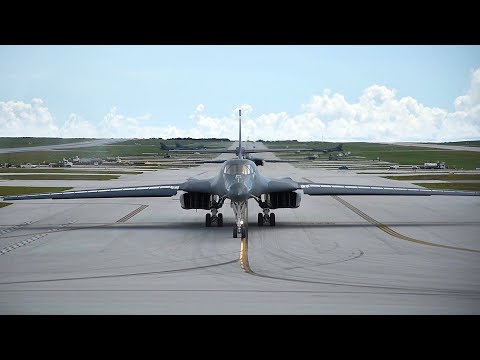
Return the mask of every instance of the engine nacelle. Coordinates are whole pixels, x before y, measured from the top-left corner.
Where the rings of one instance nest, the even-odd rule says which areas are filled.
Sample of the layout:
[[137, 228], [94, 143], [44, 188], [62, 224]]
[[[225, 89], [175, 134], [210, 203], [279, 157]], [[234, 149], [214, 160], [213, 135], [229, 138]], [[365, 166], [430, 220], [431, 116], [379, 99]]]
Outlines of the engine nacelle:
[[293, 191], [291, 192], [274, 192], [266, 194], [265, 198], [265, 202], [268, 208], [272, 209], [283, 208], [297, 208], [300, 206], [301, 198], [301, 193]]
[[210, 210], [212, 206], [211, 195], [207, 193], [193, 192], [187, 192], [180, 196], [181, 207], [184, 209], [201, 209]]

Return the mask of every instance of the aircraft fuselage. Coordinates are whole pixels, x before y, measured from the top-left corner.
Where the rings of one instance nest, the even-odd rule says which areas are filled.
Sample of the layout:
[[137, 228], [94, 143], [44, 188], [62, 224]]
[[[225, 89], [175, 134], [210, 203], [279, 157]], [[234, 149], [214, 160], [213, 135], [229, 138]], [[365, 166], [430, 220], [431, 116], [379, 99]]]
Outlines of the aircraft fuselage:
[[233, 159], [227, 161], [223, 164], [220, 172], [218, 176], [212, 179], [212, 188], [218, 196], [228, 198], [236, 202], [242, 202], [247, 200], [252, 197], [259, 197], [268, 187], [268, 179], [259, 173], [257, 167], [253, 161], [245, 159]]

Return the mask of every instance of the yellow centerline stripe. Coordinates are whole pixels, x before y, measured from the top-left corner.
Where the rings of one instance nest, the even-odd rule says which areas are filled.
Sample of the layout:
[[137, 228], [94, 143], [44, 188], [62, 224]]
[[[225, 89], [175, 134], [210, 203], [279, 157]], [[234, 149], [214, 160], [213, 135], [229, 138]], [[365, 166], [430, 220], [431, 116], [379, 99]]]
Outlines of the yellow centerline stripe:
[[480, 250], [471, 249], [446, 245], [438, 244], [421, 240], [415, 239], [397, 232], [387, 226], [372, 218], [354, 206], [343, 199], [340, 198], [336, 195], [332, 195], [332, 197], [357, 214], [369, 222], [377, 226], [379, 229], [392, 236], [403, 240], [425, 245], [457, 250], [467, 251], [472, 252], [480, 253]]
[[242, 238], [240, 244], [240, 258], [239, 256], [240, 265], [244, 272], [248, 273], [252, 273], [252, 272], [249, 265], [248, 256], [248, 238]]

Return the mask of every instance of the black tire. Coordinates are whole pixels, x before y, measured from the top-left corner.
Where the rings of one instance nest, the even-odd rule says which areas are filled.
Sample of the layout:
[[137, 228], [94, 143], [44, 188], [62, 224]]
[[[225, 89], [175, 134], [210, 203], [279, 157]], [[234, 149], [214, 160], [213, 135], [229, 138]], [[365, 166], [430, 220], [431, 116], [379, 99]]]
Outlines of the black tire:
[[242, 226], [241, 230], [242, 238], [247, 238], [248, 234], [248, 228], [246, 226]]
[[211, 225], [211, 214], [209, 213], [207, 213], [205, 217], [205, 225], [206, 227], [210, 227]]
[[263, 216], [263, 214], [262, 213], [258, 213], [258, 226], [261, 227], [264, 225]]
[[219, 213], [217, 216], [217, 227], [223, 227], [223, 214]]
[[275, 226], [275, 215], [276, 214], [272, 213], [270, 215], [270, 226]]
[[233, 228], [233, 238], [237, 238], [238, 233], [237, 232], [237, 228], [235, 225]]

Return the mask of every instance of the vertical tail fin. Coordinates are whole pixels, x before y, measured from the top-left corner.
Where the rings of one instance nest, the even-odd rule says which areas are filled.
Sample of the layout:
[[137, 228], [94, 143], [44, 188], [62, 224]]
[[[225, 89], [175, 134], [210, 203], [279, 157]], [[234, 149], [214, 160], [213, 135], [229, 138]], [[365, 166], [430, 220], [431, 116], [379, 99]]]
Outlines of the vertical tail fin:
[[243, 158], [242, 153], [242, 147], [241, 130], [241, 109], [239, 109], [239, 149], [238, 153], [239, 159], [241, 159]]

